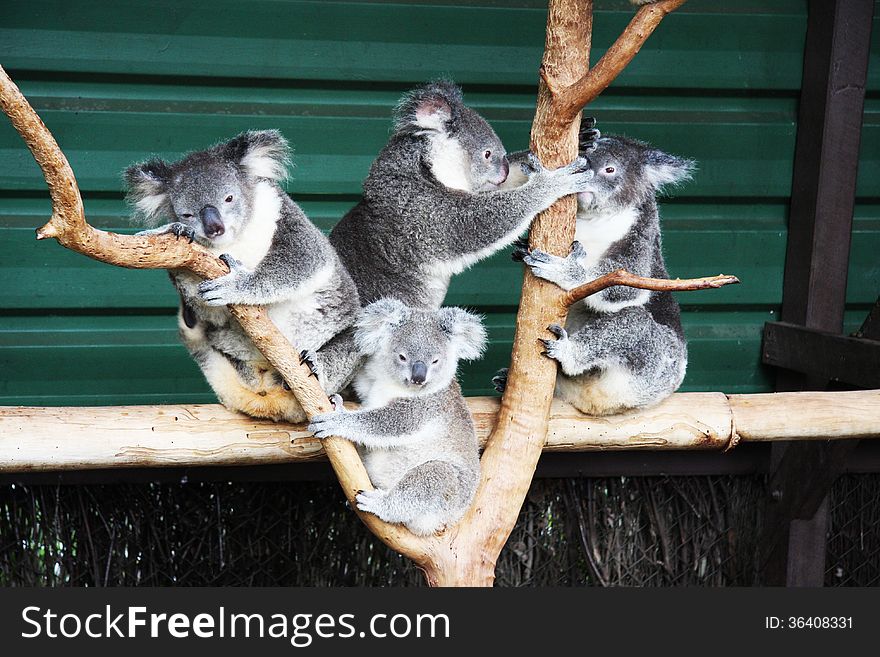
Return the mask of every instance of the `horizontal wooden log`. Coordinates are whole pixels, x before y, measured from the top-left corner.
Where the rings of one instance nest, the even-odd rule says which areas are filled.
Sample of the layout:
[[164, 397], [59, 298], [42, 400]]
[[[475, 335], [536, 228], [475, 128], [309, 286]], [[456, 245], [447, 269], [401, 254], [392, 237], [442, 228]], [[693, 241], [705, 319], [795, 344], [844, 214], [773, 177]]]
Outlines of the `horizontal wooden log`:
[[[171, 405], [163, 406], [79, 407], [0, 407], [0, 472], [85, 470], [111, 468], [257, 465], [309, 462], [325, 458], [320, 442], [306, 432], [302, 425], [288, 425], [253, 419], [230, 411], [218, 405]], [[739, 441], [816, 440], [880, 437], [880, 390], [846, 392], [807, 392], [725, 396], [721, 393], [678, 393], [654, 408], [603, 418], [586, 417], [563, 402], [554, 402], [545, 452], [563, 452], [650, 449], [661, 450], [724, 449]], [[468, 399], [481, 441], [491, 433], [498, 407], [497, 398], [477, 397]]]

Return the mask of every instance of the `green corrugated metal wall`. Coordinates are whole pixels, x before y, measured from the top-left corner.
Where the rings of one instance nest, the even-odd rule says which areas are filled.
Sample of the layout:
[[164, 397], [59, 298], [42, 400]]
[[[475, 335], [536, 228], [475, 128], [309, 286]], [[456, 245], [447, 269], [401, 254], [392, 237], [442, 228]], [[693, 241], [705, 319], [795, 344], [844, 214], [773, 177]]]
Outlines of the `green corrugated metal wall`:
[[[318, 224], [327, 229], [354, 203], [371, 160], [388, 137], [390, 110], [403, 89], [445, 73], [464, 85], [467, 99], [491, 121], [510, 150], [526, 147], [545, 25], [544, 2], [413, 2], [407, 3], [163, 0], [148, 2], [7, 0], [0, 5], [0, 59], [58, 139], [77, 174], [92, 224], [121, 231], [125, 226], [120, 170], [151, 153], [172, 157], [250, 128], [279, 127], [296, 147], [296, 166], [288, 190]], [[778, 318], [807, 0], [692, 0], [663, 23], [634, 62], [589, 111], [599, 117], [604, 133], [623, 132], [700, 161], [696, 179], [663, 204], [667, 260], [673, 276], [737, 273], [743, 285], [680, 296], [692, 352], [685, 390], [759, 391], [770, 389], [772, 374], [760, 366], [760, 333], [764, 321]], [[9, 123], [0, 119], [0, 404], [107, 404], [213, 400], [213, 395], [175, 337], [175, 295], [163, 272], [126, 271], [99, 264], [50, 243], [35, 243], [33, 231], [48, 215], [49, 203], [40, 172]], [[880, 290], [880, 22], [875, 20], [848, 294], [847, 328], [857, 325]], [[504, 252], [455, 279], [447, 303], [474, 306], [486, 314], [493, 345], [486, 358], [463, 372], [467, 394], [488, 393], [490, 373], [506, 363], [522, 275]], [[596, 0], [594, 60], [621, 30], [631, 13], [624, 2]]]

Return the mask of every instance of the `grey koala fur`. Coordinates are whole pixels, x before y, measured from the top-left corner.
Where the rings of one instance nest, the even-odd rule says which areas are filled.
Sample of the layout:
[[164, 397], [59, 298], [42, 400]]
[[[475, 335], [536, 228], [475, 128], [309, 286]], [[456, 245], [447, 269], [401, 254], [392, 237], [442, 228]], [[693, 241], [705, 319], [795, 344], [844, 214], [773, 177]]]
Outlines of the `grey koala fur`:
[[[515, 155], [512, 178], [523, 184], [506, 186], [512, 168], [503, 145], [486, 120], [463, 103], [460, 89], [449, 81], [439, 81], [420, 86], [403, 97], [397, 109], [394, 133], [373, 163], [363, 186], [363, 198], [333, 229], [330, 239], [356, 283], [363, 304], [385, 297], [397, 298], [412, 306], [440, 307], [446, 294], [451, 276], [510, 244], [528, 227], [534, 216], [563, 196], [585, 190], [593, 174], [585, 171], [582, 159], [553, 171], [545, 169], [528, 152]], [[517, 166], [529, 172], [528, 177], [518, 175]]]
[[[142, 222], [152, 226], [167, 218], [174, 222], [139, 234], [171, 233], [202, 245], [229, 264], [229, 274], [207, 282], [186, 271], [168, 272], [182, 299], [178, 321], [180, 336], [224, 406], [259, 417], [298, 422], [306, 419], [300, 404], [227, 310], [227, 304], [265, 304], [273, 321], [290, 341], [310, 354], [352, 325], [360, 305], [355, 286], [327, 240], [278, 184], [285, 177], [289, 158], [289, 145], [278, 131], [248, 131], [209, 149], [191, 153], [173, 164], [155, 158], [125, 170], [129, 199]], [[344, 353], [346, 360], [320, 379], [331, 393], [347, 384], [358, 357]]]
[[479, 318], [459, 308], [417, 309], [393, 299], [382, 299], [365, 307], [358, 321], [355, 336], [359, 350], [366, 356], [366, 364], [354, 383], [364, 402], [361, 410], [346, 412], [338, 395], [333, 398], [336, 411], [314, 417], [308, 429], [318, 437], [339, 436], [356, 443], [375, 490], [357, 494], [357, 507], [391, 523], [402, 523], [419, 536], [430, 534], [458, 521], [470, 505], [479, 480], [479, 451], [473, 421], [455, 376], [459, 359], [478, 359], [485, 345], [486, 334]]
[[[680, 319], [680, 308], [671, 293], [615, 286], [589, 297], [571, 307], [565, 328], [554, 325], [548, 328], [557, 338], [545, 341], [546, 355], [558, 362], [561, 370], [557, 383], [557, 395], [587, 414], [603, 415], [655, 404], [676, 390], [684, 378], [687, 362], [687, 349]], [[619, 136], [607, 136], [594, 140], [582, 140], [582, 151], [596, 175], [588, 190], [578, 195], [576, 239], [568, 256], [558, 257], [539, 250], [519, 250], [519, 256], [536, 275], [569, 290], [620, 267], [640, 276], [669, 278], [663, 257], [656, 193], [665, 185], [677, 183], [689, 178], [695, 166], [693, 161], [666, 154], [642, 142]]]

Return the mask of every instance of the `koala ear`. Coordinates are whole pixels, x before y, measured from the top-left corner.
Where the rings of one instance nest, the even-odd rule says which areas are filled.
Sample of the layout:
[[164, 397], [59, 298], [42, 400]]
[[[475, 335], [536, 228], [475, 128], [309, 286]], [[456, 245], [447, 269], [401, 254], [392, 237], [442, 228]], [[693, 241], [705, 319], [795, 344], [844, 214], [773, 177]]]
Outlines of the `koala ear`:
[[128, 188], [127, 200], [148, 225], [161, 223], [162, 219], [171, 215], [173, 211], [168, 195], [168, 182], [171, 176], [171, 171], [169, 165], [160, 159], [153, 159], [146, 162], [130, 166], [123, 174]]
[[439, 314], [440, 328], [450, 336], [450, 341], [460, 359], [467, 360], [474, 360], [480, 358], [486, 345], [487, 335], [482, 323], [481, 318], [460, 308], [450, 307], [440, 309]]
[[441, 131], [445, 129], [447, 123], [455, 117], [458, 106], [463, 104], [461, 90], [449, 80], [436, 81], [415, 89], [404, 96], [401, 100], [395, 112], [395, 130], [420, 130]]
[[230, 141], [221, 146], [227, 157], [234, 161], [249, 175], [256, 178], [265, 178], [275, 181], [285, 180], [290, 162], [290, 148], [286, 139], [276, 130], [264, 130], [262, 131], [249, 131], [242, 133]]
[[647, 180], [654, 189], [659, 189], [665, 185], [680, 183], [691, 178], [693, 172], [696, 168], [696, 161], [679, 157], [654, 149], [649, 149], [645, 156], [644, 172]]
[[392, 298], [383, 298], [368, 305], [361, 310], [355, 325], [355, 341], [360, 351], [367, 355], [375, 354], [388, 338], [395, 327], [400, 325], [408, 317], [410, 310], [404, 303]]

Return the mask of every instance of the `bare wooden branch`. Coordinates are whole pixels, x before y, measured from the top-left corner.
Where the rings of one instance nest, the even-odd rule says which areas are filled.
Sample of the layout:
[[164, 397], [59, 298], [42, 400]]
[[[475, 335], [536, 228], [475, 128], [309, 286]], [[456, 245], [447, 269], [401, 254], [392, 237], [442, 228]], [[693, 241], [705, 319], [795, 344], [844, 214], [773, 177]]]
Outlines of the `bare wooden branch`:
[[[44, 174], [52, 197], [53, 215], [47, 223], [37, 230], [37, 239], [54, 238], [65, 247], [106, 263], [129, 268], [185, 269], [205, 278], [215, 278], [229, 272], [227, 266], [205, 249], [170, 235], [152, 236], [126, 236], [96, 229], [87, 223], [79, 190], [73, 171], [55, 139], [7, 73], [0, 66], [0, 105], [24, 140]], [[301, 364], [297, 351], [271, 321], [264, 307], [237, 305], [228, 308], [262, 354], [283, 377], [309, 417], [332, 410], [326, 395], [307, 367]], [[352, 504], [357, 491], [373, 488], [353, 443], [336, 437], [324, 440], [325, 449], [346, 496]], [[420, 545], [423, 541], [401, 526], [385, 523], [372, 514], [357, 512], [365, 524], [388, 545], [418, 562], [424, 558]]]
[[593, 280], [565, 293], [560, 296], [560, 303], [566, 309], [576, 302], [610, 287], [619, 285], [641, 289], [657, 291], [691, 291], [717, 288], [730, 284], [736, 284], [741, 283], [736, 276], [720, 274], [716, 276], [691, 279], [661, 279], [638, 276], [631, 273], [624, 269], [618, 269]]
[[662, 0], [655, 3], [641, 6], [624, 31], [593, 67], [574, 83], [566, 86], [561, 85], [553, 78], [548, 79], [550, 74], [542, 68], [542, 76], [554, 90], [554, 107], [561, 119], [571, 121], [588, 104], [601, 94], [632, 60], [665, 16], [681, 6], [687, 0]]

